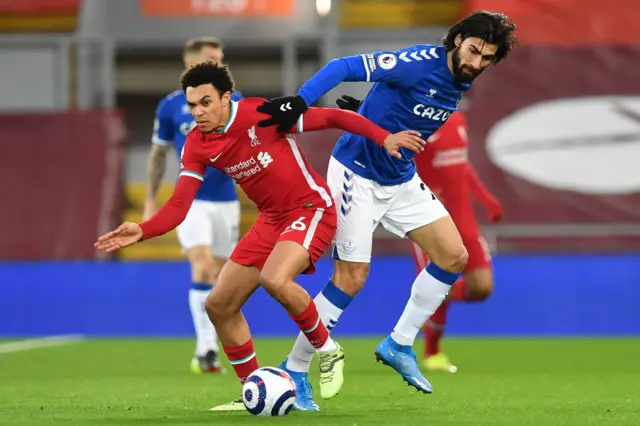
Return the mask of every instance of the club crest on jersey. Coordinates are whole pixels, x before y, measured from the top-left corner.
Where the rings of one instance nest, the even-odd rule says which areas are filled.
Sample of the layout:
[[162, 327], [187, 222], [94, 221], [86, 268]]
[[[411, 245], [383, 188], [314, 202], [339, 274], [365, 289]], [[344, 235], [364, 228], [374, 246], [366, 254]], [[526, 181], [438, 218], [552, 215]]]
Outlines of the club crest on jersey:
[[251, 147], [255, 147], [260, 144], [260, 142], [256, 134], [256, 131], [255, 126], [252, 126], [247, 132], [250, 139], [250, 145]]
[[395, 54], [387, 53], [378, 56], [378, 64], [381, 68], [385, 70], [389, 70], [395, 67], [397, 63], [397, 58]]

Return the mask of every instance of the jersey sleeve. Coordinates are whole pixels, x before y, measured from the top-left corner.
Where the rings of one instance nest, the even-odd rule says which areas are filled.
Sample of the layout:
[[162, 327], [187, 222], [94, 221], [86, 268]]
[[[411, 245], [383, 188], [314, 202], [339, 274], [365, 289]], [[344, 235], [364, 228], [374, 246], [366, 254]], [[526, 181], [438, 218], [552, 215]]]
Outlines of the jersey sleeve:
[[407, 87], [412, 85], [422, 77], [427, 62], [436, 63], [439, 56], [435, 47], [425, 46], [414, 46], [394, 52], [379, 52], [347, 57], [338, 58], [331, 61], [302, 86], [298, 93], [308, 105], [312, 105], [322, 96], [343, 82], [385, 82], [402, 87]]
[[182, 166], [178, 177], [187, 177], [196, 179], [203, 183], [206, 170], [206, 167], [200, 159], [193, 146], [193, 140], [188, 137], [181, 153], [180, 166]]
[[427, 64], [431, 63], [436, 64], [439, 57], [435, 47], [423, 46], [415, 46], [399, 50], [395, 52], [378, 52], [361, 55], [367, 82], [385, 82], [400, 87], [408, 87], [414, 85], [423, 75]]
[[175, 228], [184, 221], [192, 203], [201, 185], [201, 181], [192, 179], [182, 175], [179, 178], [173, 193], [169, 200], [163, 206], [159, 211], [148, 220], [141, 223], [140, 225], [143, 235], [143, 240], [149, 239], [166, 233]]
[[167, 99], [163, 99], [159, 104], [156, 110], [152, 140], [152, 143], [165, 146], [171, 144], [173, 140], [175, 132], [170, 105], [167, 101]]
[[309, 108], [305, 113], [300, 116], [292, 132], [297, 133], [334, 128], [339, 129], [363, 136], [381, 146], [383, 146], [385, 140], [391, 133], [364, 117], [354, 112], [335, 108]]
[[143, 234], [143, 239], [149, 239], [166, 233], [178, 226], [184, 220], [197, 193], [203, 181], [206, 168], [191, 145], [188, 137], [181, 155], [181, 170], [173, 193], [170, 198], [157, 213], [148, 220], [140, 224]]

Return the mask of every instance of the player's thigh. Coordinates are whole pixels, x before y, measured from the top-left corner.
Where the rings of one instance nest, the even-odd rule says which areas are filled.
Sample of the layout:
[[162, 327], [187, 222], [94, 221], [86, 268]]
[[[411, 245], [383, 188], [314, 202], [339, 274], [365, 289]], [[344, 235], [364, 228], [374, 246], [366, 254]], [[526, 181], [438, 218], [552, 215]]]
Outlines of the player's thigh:
[[440, 201], [420, 179], [416, 174], [412, 180], [402, 185], [395, 198], [393, 204], [382, 220], [383, 227], [401, 237], [407, 237], [418, 245], [430, 260], [446, 270], [461, 273], [466, 263], [467, 253], [457, 229], [446, 209]]
[[178, 240], [184, 252], [187, 253], [189, 249], [200, 246], [207, 246], [211, 247], [213, 230], [208, 211], [208, 206], [211, 202], [195, 200], [192, 204], [184, 220], [176, 229]]
[[440, 201], [420, 179], [416, 173], [411, 180], [395, 187], [395, 193], [391, 205], [387, 210], [381, 221], [382, 225], [389, 231], [402, 238], [404, 238], [412, 231], [424, 226], [435, 222], [439, 219], [450, 215]]
[[[292, 257], [292, 263], [287, 263], [289, 271], [293, 271], [285, 278], [292, 279], [300, 273], [312, 274], [315, 270], [315, 264], [330, 245], [336, 233], [337, 221], [335, 206], [325, 208], [299, 209], [289, 214], [287, 218], [283, 220], [280, 227], [276, 247], [293, 247], [289, 244], [280, 244], [284, 242], [295, 243], [299, 248], [295, 251], [300, 253], [300, 256]], [[276, 248], [270, 256], [268, 262], [269, 266], [277, 267], [279, 263], [274, 256]]]
[[308, 269], [311, 264], [309, 253], [302, 245], [295, 241], [289, 240], [278, 241], [266, 262], [261, 272], [260, 279], [260, 285], [271, 295], [288, 309], [298, 307], [302, 307], [308, 304], [309, 297], [307, 293], [300, 291], [294, 291], [291, 285], [299, 274]]
[[207, 245], [198, 245], [185, 250], [191, 268], [191, 278], [193, 282], [202, 283], [214, 284], [220, 271], [220, 267], [212, 256], [211, 246]]
[[374, 183], [356, 174], [331, 157], [328, 173], [328, 183], [336, 203], [336, 210], [338, 218], [336, 235], [334, 239], [332, 253], [334, 260], [334, 270], [331, 280], [339, 289], [354, 297], [364, 285], [369, 272], [372, 248], [373, 233], [385, 211], [386, 205], [376, 202], [374, 191]]
[[408, 241], [411, 247], [412, 256], [418, 273], [420, 273], [427, 265], [429, 261], [428, 257], [424, 252], [417, 244], [412, 241]]
[[240, 210], [240, 204], [237, 200], [230, 202], [216, 202], [212, 204], [210, 212], [210, 218], [212, 225], [212, 248], [213, 256], [218, 259], [228, 259], [238, 242], [239, 236]]
[[262, 270], [264, 265], [274, 246], [278, 237], [277, 231], [275, 226], [259, 216], [258, 219], [248, 232], [242, 237], [229, 257], [229, 259], [243, 266], [252, 267]]
[[309, 294], [296, 285], [292, 285], [296, 277], [301, 273], [312, 274], [315, 270], [315, 263], [329, 246], [335, 233], [336, 225], [336, 216], [334, 206], [329, 208], [303, 209], [293, 212], [282, 223], [279, 231], [282, 231], [274, 248], [263, 268], [260, 281], [262, 286], [290, 312], [296, 314], [301, 313], [308, 304], [310, 299]]
[[209, 315], [215, 318], [224, 318], [237, 313], [259, 286], [259, 281], [260, 271], [256, 268], [252, 266], [245, 266], [230, 260], [225, 263], [220, 272], [217, 283], [209, 295], [206, 301], [205, 306]]
[[354, 173], [332, 157], [329, 164], [327, 181], [335, 201], [337, 217], [337, 228], [334, 240], [333, 255], [334, 259], [346, 262], [369, 264], [371, 256], [373, 232], [383, 214], [383, 212], [375, 202], [373, 186], [372, 182]]
[[454, 272], [462, 272], [465, 268], [468, 257], [467, 251], [464, 245], [456, 227], [450, 216], [444, 216], [435, 221], [411, 231], [407, 234], [408, 238], [417, 244], [425, 253], [428, 259], [447, 271]]

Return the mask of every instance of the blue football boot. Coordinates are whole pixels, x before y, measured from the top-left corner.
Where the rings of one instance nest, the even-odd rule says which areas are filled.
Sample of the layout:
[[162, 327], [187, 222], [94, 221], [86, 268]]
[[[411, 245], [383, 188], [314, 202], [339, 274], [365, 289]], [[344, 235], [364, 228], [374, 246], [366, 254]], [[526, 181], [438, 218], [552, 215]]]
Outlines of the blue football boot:
[[398, 344], [389, 336], [380, 342], [377, 346], [374, 353], [377, 361], [382, 361], [383, 364], [389, 366], [399, 373], [409, 386], [413, 386], [419, 391], [430, 394], [433, 390], [431, 385], [427, 379], [421, 374], [416, 358], [416, 356], [411, 346], [407, 346]]
[[314, 400], [311, 385], [308, 379], [308, 373], [290, 371], [286, 366], [287, 362], [286, 359], [281, 364], [279, 368], [287, 372], [294, 381], [296, 388], [296, 400], [293, 407], [294, 411], [319, 411], [320, 409]]

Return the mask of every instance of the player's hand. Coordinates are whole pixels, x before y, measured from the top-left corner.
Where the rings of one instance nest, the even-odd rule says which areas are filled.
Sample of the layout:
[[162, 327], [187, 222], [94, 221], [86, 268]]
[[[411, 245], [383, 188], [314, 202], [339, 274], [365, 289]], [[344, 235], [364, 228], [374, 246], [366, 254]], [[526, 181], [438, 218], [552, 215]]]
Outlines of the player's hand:
[[111, 252], [138, 242], [143, 236], [142, 229], [138, 224], [130, 222], [126, 222], [122, 224], [115, 230], [100, 236], [94, 244], [94, 247], [105, 252]]
[[153, 199], [147, 199], [145, 202], [143, 212], [143, 220], [145, 221], [149, 219], [156, 213], [157, 209], [156, 201]]
[[298, 118], [308, 109], [306, 102], [299, 96], [289, 96], [287, 97], [275, 98], [265, 101], [262, 105], [258, 106], [257, 111], [271, 116], [271, 118], [257, 122], [259, 127], [266, 127], [277, 125], [277, 132], [287, 132], [291, 130], [297, 122]]
[[492, 199], [488, 201], [486, 206], [487, 216], [490, 222], [497, 222], [503, 219], [503, 211], [501, 203], [497, 199]]
[[336, 99], [336, 103], [340, 109], [345, 110], [349, 110], [355, 112], [357, 112], [362, 103], [362, 101], [347, 95], [343, 95], [342, 98]]
[[403, 158], [400, 152], [400, 148], [406, 148], [416, 153], [423, 152], [426, 142], [420, 138], [421, 134], [419, 132], [411, 130], [407, 130], [401, 132], [389, 135], [385, 140], [383, 145], [390, 155], [396, 158]]

